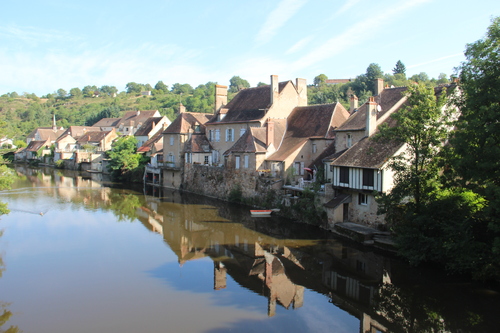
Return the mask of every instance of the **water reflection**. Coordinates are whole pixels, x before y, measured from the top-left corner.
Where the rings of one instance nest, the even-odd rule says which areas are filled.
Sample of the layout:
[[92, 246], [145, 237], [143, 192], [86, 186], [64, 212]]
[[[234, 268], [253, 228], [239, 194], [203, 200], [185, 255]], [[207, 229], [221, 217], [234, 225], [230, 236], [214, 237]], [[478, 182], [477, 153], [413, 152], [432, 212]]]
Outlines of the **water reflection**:
[[[113, 184], [99, 174], [82, 174], [65, 170], [16, 168], [21, 177], [16, 188], [7, 194], [18, 198], [9, 208], [50, 218], [50, 208], [37, 204], [36, 192], [55, 198], [58, 203], [92, 211], [108, 211], [114, 214], [118, 221], [129, 222], [140, 221], [148, 230], [160, 234], [164, 242], [176, 255], [178, 264], [186, 275], [185, 279], [174, 278], [172, 263], [149, 272], [151, 276], [168, 282], [179, 290], [185, 289], [195, 292], [207, 292], [207, 287], [220, 296], [217, 300], [226, 304], [240, 304], [250, 300], [240, 292], [229, 291], [229, 280], [233, 282], [265, 301], [267, 317], [276, 318], [278, 309], [284, 309], [290, 313], [308, 307], [307, 292], [325, 296], [324, 308], [338, 309], [358, 319], [360, 332], [494, 331], [499, 323], [497, 312], [500, 307], [499, 294], [492, 291], [487, 295], [479, 293], [481, 289], [462, 281], [433, 274], [430, 278], [426, 271], [410, 269], [393, 258], [334, 238], [327, 232], [279, 218], [252, 218], [246, 208], [191, 194], [154, 187], [124, 188], [117, 184]], [[208, 260], [213, 268], [203, 285], [195, 281], [195, 264]], [[242, 323], [235, 323], [233, 329], [241, 328]], [[23, 191], [29, 187], [37, 191]]]
[[[15, 333], [19, 332], [19, 328], [16, 326], [9, 325], [8, 322], [12, 316], [12, 312], [8, 309], [9, 303], [4, 302], [0, 299], [0, 332], [11, 333]], [[2, 256], [0, 252], [0, 279], [5, 269], [5, 268]], [[0, 241], [1, 241], [3, 233], [2, 229], [1, 231], [0, 229]]]

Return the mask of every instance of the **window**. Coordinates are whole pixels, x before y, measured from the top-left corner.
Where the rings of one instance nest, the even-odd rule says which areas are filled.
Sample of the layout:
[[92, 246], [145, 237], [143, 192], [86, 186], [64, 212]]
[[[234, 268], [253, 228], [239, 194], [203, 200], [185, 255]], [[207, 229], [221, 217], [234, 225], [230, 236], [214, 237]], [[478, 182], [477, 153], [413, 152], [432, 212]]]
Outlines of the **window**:
[[368, 195], [367, 195], [363, 193], [359, 193], [358, 197], [358, 201], [359, 205], [368, 205]]
[[350, 148], [352, 145], [352, 136], [351, 134], [347, 134], [347, 140], [346, 138], [347, 148]]
[[316, 153], [317, 151], [317, 146], [314, 142], [312, 145], [312, 153]]
[[248, 168], [249, 166], [249, 157], [250, 156], [246, 155], [244, 157], [244, 168]]
[[340, 183], [343, 183], [348, 184], [349, 182], [349, 168], [347, 167], [340, 167], [339, 177]]
[[174, 136], [170, 136], [170, 145], [173, 146], [174, 144]]
[[234, 129], [230, 128], [228, 129], [226, 129], [226, 142], [230, 142], [234, 141]]
[[235, 169], [240, 169], [240, 156], [235, 156]]
[[171, 152], [168, 157], [168, 162], [173, 162], [171, 163], [175, 162], [175, 158], [173, 154], [172, 156]]
[[209, 141], [213, 141], [213, 130], [209, 130], [208, 133], [208, 139]]
[[240, 131], [240, 137], [244, 135], [246, 131], [246, 129], [245, 128], [241, 128]]
[[209, 156], [207, 155], [208, 156], [204, 156], [204, 164], [209, 164]]
[[185, 162], [188, 163], [192, 163], [192, 154], [190, 153], [185, 153]]
[[374, 186], [374, 170], [370, 169], [363, 169], [363, 186]]
[[215, 142], [219, 142], [220, 140], [220, 129], [216, 129], [215, 132]]

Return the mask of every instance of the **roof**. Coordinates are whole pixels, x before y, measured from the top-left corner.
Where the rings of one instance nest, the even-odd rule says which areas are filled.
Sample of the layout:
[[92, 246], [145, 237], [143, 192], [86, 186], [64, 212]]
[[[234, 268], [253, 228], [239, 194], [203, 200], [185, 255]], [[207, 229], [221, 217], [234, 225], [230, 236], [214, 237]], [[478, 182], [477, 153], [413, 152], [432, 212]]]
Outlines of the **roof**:
[[148, 152], [149, 152], [156, 143], [162, 140], [163, 136], [162, 135], [162, 130], [160, 129], [148, 140], [140, 147], [138, 148], [137, 152], [141, 153]]
[[352, 198], [351, 199], [351, 194], [343, 193], [341, 194], [324, 204], [324, 207], [333, 209], [341, 205], [341, 204], [351, 202]]
[[164, 130], [163, 134], [176, 134], [193, 132], [193, 127], [197, 124], [201, 125], [201, 129], [204, 133], [205, 124], [215, 115], [206, 113], [183, 112]]
[[93, 125], [94, 128], [95, 127], [117, 127], [121, 118], [103, 118]]
[[82, 136], [77, 139], [78, 144], [82, 144], [90, 142], [99, 142], [103, 140], [111, 131], [92, 131], [86, 133]]
[[[404, 96], [404, 92], [408, 88], [404, 87], [399, 87], [397, 88], [387, 88], [382, 91], [380, 95], [375, 96], [375, 102], [380, 106], [380, 110], [377, 114], [377, 119], [379, 119], [383, 116], [396, 105]], [[339, 126], [338, 131], [349, 131], [364, 130], [366, 126], [366, 115], [367, 103], [364, 103], [358, 110], [351, 114], [351, 115], [343, 125]]]
[[403, 143], [394, 141], [376, 141], [372, 138], [365, 137], [354, 145], [330, 164], [337, 166], [380, 169], [388, 160], [391, 157], [403, 146]]
[[25, 150], [27, 151], [36, 152], [48, 144], [48, 140], [45, 140], [41, 141], [31, 141], [28, 145]]
[[206, 136], [202, 133], [194, 133], [191, 137], [186, 144], [185, 149], [186, 152], [197, 153], [207, 153], [211, 151], [212, 147]]
[[42, 140], [50, 140], [51, 142], [55, 142], [58, 137], [65, 131], [63, 128], [59, 128], [55, 130], [51, 127], [38, 127], [30, 133], [27, 137], [28, 138], [35, 138], [36, 134], [38, 133], [38, 134]]
[[133, 125], [136, 126], [140, 124], [144, 124], [149, 118], [153, 117], [157, 117], [160, 113], [156, 110], [146, 110], [144, 111], [130, 111], [126, 112], [124, 116], [121, 118], [119, 123], [120, 125], [129, 126]]
[[348, 117], [348, 111], [339, 103], [327, 104], [310, 106], [296, 107], [292, 112], [288, 118], [288, 124], [284, 140], [282, 144], [276, 152], [268, 158], [268, 160], [279, 161], [285, 160], [290, 154], [298, 149], [311, 139], [335, 139], [334, 130], [344, 122]]
[[142, 125], [134, 134], [136, 136], [148, 136], [157, 124], [162, 121], [166, 119], [166, 117], [151, 117], [147, 119], [146, 119], [144, 123]]
[[[229, 103], [222, 108], [227, 109], [227, 114], [222, 120], [218, 121], [216, 116], [208, 123], [223, 123], [242, 122], [257, 121], [264, 117], [268, 109], [271, 105], [271, 86], [268, 85], [257, 87], [249, 88], [239, 91]], [[281, 92], [288, 83], [293, 85], [292, 81], [287, 81], [278, 83], [278, 91]]]
[[100, 129], [101, 128], [90, 126], [71, 126], [63, 132], [58, 138], [57, 141], [59, 141], [63, 138], [69, 135], [70, 136], [74, 138], [77, 138], [89, 131], [99, 131]]

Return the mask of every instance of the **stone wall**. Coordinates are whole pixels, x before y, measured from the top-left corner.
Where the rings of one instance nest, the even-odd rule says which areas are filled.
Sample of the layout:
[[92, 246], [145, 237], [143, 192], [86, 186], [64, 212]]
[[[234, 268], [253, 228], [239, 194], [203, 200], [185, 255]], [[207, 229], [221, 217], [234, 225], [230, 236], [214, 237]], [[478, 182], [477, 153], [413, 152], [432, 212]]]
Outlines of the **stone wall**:
[[261, 196], [271, 189], [279, 189], [282, 184], [277, 184], [270, 178], [262, 177], [255, 171], [247, 169], [238, 170], [221, 167], [193, 164], [186, 164], [184, 170], [184, 175], [183, 190], [221, 199], [227, 199], [231, 191], [239, 187], [244, 198], [251, 198]]

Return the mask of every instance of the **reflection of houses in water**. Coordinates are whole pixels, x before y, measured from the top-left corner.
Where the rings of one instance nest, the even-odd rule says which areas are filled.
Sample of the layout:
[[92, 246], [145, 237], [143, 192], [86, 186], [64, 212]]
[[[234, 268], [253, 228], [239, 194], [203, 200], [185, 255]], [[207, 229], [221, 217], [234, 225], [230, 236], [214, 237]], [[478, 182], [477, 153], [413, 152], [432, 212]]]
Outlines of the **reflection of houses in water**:
[[[180, 193], [166, 191], [155, 197], [147, 197], [148, 208], [141, 208], [143, 214], [150, 214], [141, 221], [148, 221], [148, 228], [162, 234], [165, 241], [177, 255], [180, 264], [208, 256], [214, 261], [214, 290], [222, 290], [226, 288], [228, 274], [240, 285], [268, 299], [268, 315], [273, 316], [276, 311], [276, 305], [280, 305], [287, 309], [297, 309], [303, 305], [305, 288], [327, 295], [333, 304], [359, 318], [363, 332], [380, 331], [388, 331], [382, 323], [385, 319], [373, 311], [373, 298], [384, 279], [388, 278], [387, 270], [390, 265], [389, 259], [367, 252], [344, 246], [341, 242], [332, 240], [320, 246], [310, 240], [280, 239], [266, 235], [266, 224], [270, 225], [270, 234], [276, 233], [276, 227], [267, 222], [257, 226], [258, 231], [252, 229], [248, 222], [236, 223], [220, 217], [218, 207], [209, 205], [186, 204]], [[321, 253], [316, 253], [320, 249]]]
[[[103, 187], [102, 180], [102, 174], [92, 174], [70, 170], [63, 170], [46, 167], [36, 169], [17, 165], [15, 168], [16, 172], [27, 177], [33, 185], [51, 196], [59, 198], [69, 202], [81, 202], [85, 204], [101, 205], [110, 202], [109, 198], [111, 189]], [[100, 191], [93, 191], [98, 188]]]

